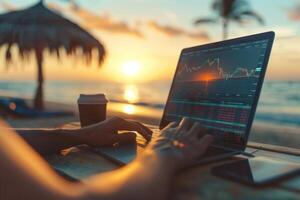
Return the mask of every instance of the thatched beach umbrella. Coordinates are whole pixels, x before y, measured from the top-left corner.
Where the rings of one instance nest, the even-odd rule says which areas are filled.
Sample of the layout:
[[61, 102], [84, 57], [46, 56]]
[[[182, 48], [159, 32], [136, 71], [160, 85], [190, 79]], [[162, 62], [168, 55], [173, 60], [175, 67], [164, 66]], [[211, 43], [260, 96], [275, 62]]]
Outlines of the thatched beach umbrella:
[[68, 55], [79, 55], [86, 59], [89, 63], [92, 59], [94, 49], [98, 52], [99, 67], [104, 58], [105, 52], [103, 45], [95, 38], [85, 30], [76, 24], [64, 18], [59, 14], [52, 11], [45, 7], [42, 0], [38, 4], [23, 10], [13, 11], [0, 15], [0, 47], [5, 47], [6, 49], [5, 60], [10, 61], [12, 57], [11, 52], [12, 46], [16, 45], [18, 48], [19, 55], [21, 59], [28, 57], [34, 53], [37, 63], [38, 86], [37, 87], [34, 102], [35, 108], [39, 109], [43, 109], [43, 84], [44, 80], [43, 69], [43, 54], [44, 50], [48, 49], [50, 53], [54, 54], [60, 59], [60, 50], [64, 49]]

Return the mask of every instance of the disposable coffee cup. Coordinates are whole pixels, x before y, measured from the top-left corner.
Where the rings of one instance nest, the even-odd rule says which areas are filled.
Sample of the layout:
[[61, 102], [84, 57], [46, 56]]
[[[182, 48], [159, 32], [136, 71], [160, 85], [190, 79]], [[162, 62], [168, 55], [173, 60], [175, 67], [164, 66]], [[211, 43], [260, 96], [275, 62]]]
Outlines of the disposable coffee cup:
[[80, 96], [78, 100], [78, 104], [80, 120], [81, 124], [82, 127], [90, 125], [104, 121], [106, 118], [106, 113], [107, 105], [108, 101], [105, 95], [106, 94], [98, 94], [90, 95], [80, 94]]

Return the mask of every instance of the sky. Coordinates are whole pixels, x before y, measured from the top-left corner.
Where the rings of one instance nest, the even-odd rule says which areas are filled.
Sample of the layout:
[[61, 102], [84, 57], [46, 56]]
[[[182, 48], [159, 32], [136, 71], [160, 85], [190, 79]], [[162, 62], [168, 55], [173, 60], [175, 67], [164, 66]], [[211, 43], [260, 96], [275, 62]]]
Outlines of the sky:
[[[113, 0], [77, 0], [76, 4], [71, 0], [46, 0], [47, 7], [60, 13], [65, 17], [72, 20], [93, 34], [105, 47], [107, 54], [105, 61], [99, 69], [94, 61], [90, 66], [78, 58], [70, 57], [63, 57], [59, 60], [45, 52], [46, 59], [44, 69], [47, 80], [99, 81], [109, 81], [133, 83], [170, 80], [173, 76], [181, 49], [187, 47], [222, 40], [222, 31], [220, 23], [207, 25], [196, 26], [192, 23], [199, 17], [215, 17], [216, 15], [211, 9], [212, 0], [187, 0], [183, 1], [165, 0]], [[254, 21], [249, 21], [242, 25], [233, 22], [229, 24], [229, 38], [271, 30], [276, 31], [276, 38], [267, 73], [267, 80], [300, 80], [300, 28], [300, 0], [250, 0], [251, 8], [261, 15], [266, 22], [263, 26]], [[4, 59], [0, 59], [0, 80], [36, 80], [36, 68], [34, 60], [24, 62], [14, 56], [13, 64], [9, 67]], [[0, 12], [3, 13], [12, 10], [25, 8], [37, 2], [36, 0], [0, 0]], [[0, 56], [4, 58], [3, 48], [0, 52]]]

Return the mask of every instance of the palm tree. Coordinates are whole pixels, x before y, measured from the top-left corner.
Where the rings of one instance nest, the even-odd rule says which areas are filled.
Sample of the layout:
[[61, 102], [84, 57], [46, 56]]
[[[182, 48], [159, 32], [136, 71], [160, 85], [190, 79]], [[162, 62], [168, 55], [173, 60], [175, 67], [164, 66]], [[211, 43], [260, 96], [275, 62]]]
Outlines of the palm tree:
[[212, 4], [212, 10], [218, 15], [217, 17], [201, 18], [194, 21], [195, 25], [204, 24], [214, 23], [218, 23], [221, 19], [223, 27], [223, 40], [227, 39], [228, 35], [228, 26], [229, 22], [236, 22], [240, 24], [241, 25], [247, 22], [252, 18], [253, 19], [257, 20], [257, 22], [263, 25], [264, 24], [264, 20], [261, 16], [251, 9], [251, 7], [248, 1], [244, 0], [214, 0]]

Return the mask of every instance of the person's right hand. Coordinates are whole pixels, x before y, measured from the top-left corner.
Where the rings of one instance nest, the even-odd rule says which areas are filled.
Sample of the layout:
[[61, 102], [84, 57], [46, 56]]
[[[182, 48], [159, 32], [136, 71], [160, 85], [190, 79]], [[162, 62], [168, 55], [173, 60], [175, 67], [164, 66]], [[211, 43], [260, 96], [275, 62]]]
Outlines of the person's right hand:
[[[128, 120], [118, 117], [112, 117], [102, 122], [85, 127], [84, 127], [79, 130], [80, 136], [78, 140], [82, 143], [95, 147], [96, 146], [110, 146], [116, 143], [136, 142], [136, 131], [140, 134], [148, 141], [151, 139], [152, 131], [148, 128], [142, 124], [136, 121]], [[127, 131], [120, 134], [118, 134], [118, 131]]]
[[187, 118], [184, 118], [179, 124], [174, 122], [170, 124], [161, 131], [157, 137], [149, 144], [147, 148], [154, 151], [160, 157], [165, 160], [176, 170], [182, 169], [191, 165], [199, 159], [205, 152], [208, 146], [212, 143], [213, 139], [212, 135], [208, 135], [206, 129], [202, 127], [200, 123], [196, 122], [195, 123]]

